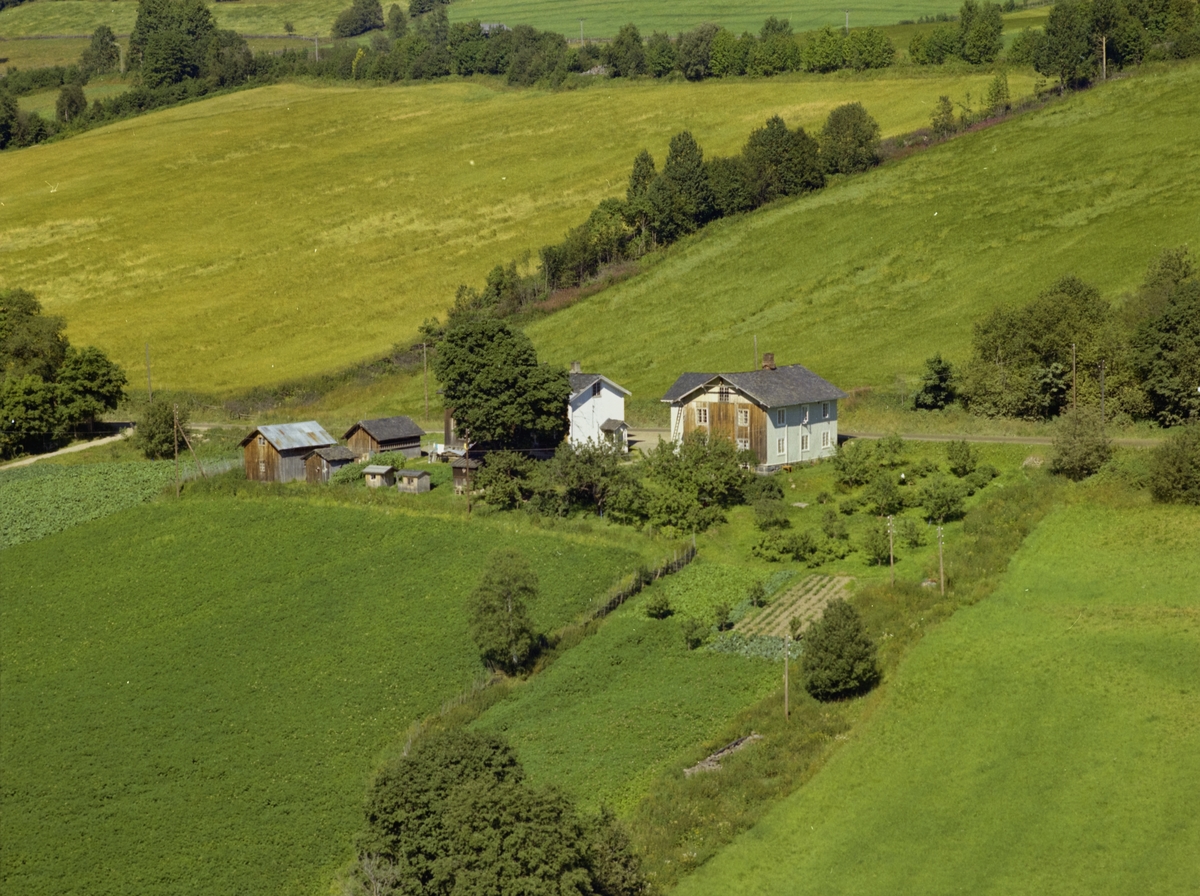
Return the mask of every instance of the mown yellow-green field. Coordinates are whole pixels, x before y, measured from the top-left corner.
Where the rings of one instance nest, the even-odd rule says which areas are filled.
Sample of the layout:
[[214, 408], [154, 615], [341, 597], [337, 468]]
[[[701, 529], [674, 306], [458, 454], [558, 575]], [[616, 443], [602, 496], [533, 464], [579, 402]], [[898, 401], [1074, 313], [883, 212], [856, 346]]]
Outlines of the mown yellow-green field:
[[[689, 127], [709, 153], [732, 153], [772, 113], [815, 130], [836, 104], [859, 99], [890, 134], [924, 125], [939, 93], [981, 95], [991, 77], [987, 73], [866, 78], [801, 76], [695, 84], [603, 83], [575, 92], [509, 90], [490, 83], [446, 83], [380, 88], [284, 85], [244, 92], [132, 119], [53, 144], [6, 153], [0, 192], [0, 283], [35, 290], [51, 313], [65, 315], [72, 342], [99, 345], [127, 367], [141, 369], [145, 343], [150, 342], [156, 386], [222, 393], [337, 368], [415, 339], [420, 321], [447, 308], [459, 283], [478, 283], [491, 267], [558, 239], [604, 197], [622, 195], [633, 156], [645, 146], [662, 162], [670, 136]], [[1012, 74], [1009, 80], [1016, 95], [1030, 91], [1033, 74]]]

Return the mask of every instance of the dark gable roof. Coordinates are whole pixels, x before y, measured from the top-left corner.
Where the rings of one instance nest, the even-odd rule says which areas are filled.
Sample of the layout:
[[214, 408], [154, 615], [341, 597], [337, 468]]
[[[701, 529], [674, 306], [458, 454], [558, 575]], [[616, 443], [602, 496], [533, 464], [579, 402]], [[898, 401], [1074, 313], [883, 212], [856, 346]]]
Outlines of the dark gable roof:
[[812, 402], [835, 400], [847, 397], [846, 393], [801, 365], [785, 365], [772, 370], [767, 369], [736, 373], [686, 373], [680, 376], [661, 400], [672, 403], [686, 399], [689, 395], [702, 387], [723, 381], [768, 409]]
[[309, 455], [315, 454], [327, 461], [352, 461], [356, 459], [356, 454], [348, 448], [338, 445], [335, 445], [327, 447], [319, 448]]
[[610, 418], [600, 425], [599, 429], [603, 432], [613, 433], [614, 432], [619, 432], [622, 428], [626, 428], [626, 425], [624, 421], [612, 419]]
[[344, 434], [343, 438], [348, 439], [356, 429], [360, 428], [377, 441], [381, 443], [410, 438], [419, 438], [424, 435], [424, 430], [407, 416], [395, 416], [391, 417], [359, 421], [355, 424]]
[[611, 386], [627, 395], [632, 394], [609, 378], [599, 374], [589, 373], [569, 373], [571, 392], [572, 396], [576, 395], [591, 387], [595, 383], [599, 381], [607, 382]]

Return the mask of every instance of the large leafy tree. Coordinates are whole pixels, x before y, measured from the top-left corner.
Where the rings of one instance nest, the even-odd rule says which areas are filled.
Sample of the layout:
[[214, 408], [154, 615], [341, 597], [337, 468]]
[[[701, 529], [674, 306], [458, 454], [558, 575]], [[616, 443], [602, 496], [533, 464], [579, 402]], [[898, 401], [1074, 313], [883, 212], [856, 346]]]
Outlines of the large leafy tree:
[[680, 443], [663, 441], [647, 455], [646, 465], [652, 487], [647, 502], [647, 512], [651, 524], [687, 532], [701, 531], [724, 518], [724, 509], [742, 502], [748, 474], [739, 466], [737, 450], [727, 438], [710, 438], [704, 431], [694, 431]]
[[821, 132], [819, 143], [825, 169], [829, 172], [846, 174], [864, 171], [878, 163], [879, 156], [881, 128], [860, 103], [855, 102], [837, 107], [831, 112]]
[[52, 380], [65, 359], [69, 343], [63, 332], [66, 322], [60, 317], [42, 314], [41, 304], [32, 293], [23, 289], [0, 290], [0, 374], [17, 377], [33, 375], [45, 380]]
[[870, 689], [880, 680], [880, 673], [874, 645], [867, 636], [860, 615], [850, 604], [839, 598], [826, 605], [821, 619], [811, 627], [804, 637], [804, 648], [801, 661], [806, 690], [818, 700], [829, 701], [854, 696]]
[[1050, 11], [1045, 31], [1045, 38], [1034, 60], [1035, 69], [1043, 75], [1058, 77], [1061, 87], [1071, 87], [1088, 81], [1095, 72], [1096, 60], [1089, 5], [1081, 0], [1060, 0]]
[[[139, 0], [137, 16], [130, 38], [129, 53], [131, 64], [143, 65], [146, 54], [150, 52], [152, 63], [151, 77], [158, 81], [172, 78], [176, 80], [197, 74], [210, 40], [217, 30], [215, 20], [203, 0]], [[156, 35], [160, 38], [151, 48], [152, 40]]]
[[1051, 471], [1074, 480], [1081, 480], [1096, 473], [1112, 455], [1112, 444], [1107, 436], [1098, 408], [1080, 407], [1066, 412], [1059, 422], [1053, 445], [1050, 466]]
[[647, 69], [645, 49], [639, 32], [635, 25], [631, 23], [620, 27], [615, 39], [605, 48], [604, 59], [610, 69], [610, 77], [628, 77], [645, 74]]
[[74, 425], [81, 423], [92, 424], [105, 410], [113, 410], [124, 397], [127, 380], [124, 371], [97, 348], [89, 346], [82, 349], [69, 348], [56, 379], [59, 415], [64, 421]]
[[470, 603], [472, 635], [485, 662], [513, 673], [524, 667], [532, 656], [537, 640], [529, 613], [529, 605], [538, 596], [538, 578], [524, 556], [512, 550], [496, 550], [489, 555], [487, 568], [480, 583], [471, 595]]
[[567, 427], [567, 403], [570, 392], [569, 378], [564, 370], [539, 363], [532, 343], [524, 334], [495, 319], [481, 316], [469, 316], [455, 322], [442, 337], [434, 363], [434, 373], [442, 384], [444, 405], [452, 410], [458, 426], [470, 441], [502, 447], [529, 447], [536, 444], [557, 444], [564, 437]]
[[1133, 338], [1134, 363], [1156, 418], [1164, 425], [1175, 425], [1200, 416], [1200, 297], [1200, 280], [1189, 280], [1171, 291], [1162, 313], [1142, 324]]
[[1154, 451], [1151, 460], [1150, 489], [1154, 499], [1161, 502], [1200, 505], [1200, 426], [1191, 425], [1175, 432]]
[[823, 187], [825, 178], [820, 161], [817, 141], [807, 135], [801, 127], [790, 131], [780, 116], [773, 116], [764, 126], [752, 132], [743, 150], [743, 156], [751, 173], [754, 198], [760, 204], [785, 196], [794, 195]]
[[89, 73], [106, 73], [116, 70], [120, 61], [120, 50], [114, 33], [108, 25], [99, 25], [92, 34], [88, 47], [81, 53], [80, 68]]

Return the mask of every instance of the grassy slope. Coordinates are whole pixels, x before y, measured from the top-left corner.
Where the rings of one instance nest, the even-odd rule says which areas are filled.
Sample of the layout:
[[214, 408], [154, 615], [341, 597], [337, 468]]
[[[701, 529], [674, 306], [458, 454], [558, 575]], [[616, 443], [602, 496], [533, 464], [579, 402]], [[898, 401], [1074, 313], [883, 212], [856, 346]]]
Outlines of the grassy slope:
[[968, 355], [972, 323], [995, 306], [1025, 301], [1071, 271], [1115, 296], [1139, 283], [1148, 262], [1166, 246], [1200, 242], [1200, 180], [1188, 175], [1200, 166], [1200, 149], [1190, 123], [1200, 115], [1200, 65], [1193, 64], [1100, 87], [1040, 112], [971, 135], [807, 197], [737, 220], [719, 222], [698, 238], [674, 248], [656, 268], [528, 328], [543, 358], [557, 364], [580, 358], [586, 369], [602, 369], [644, 401], [657, 399], [682, 370], [744, 369], [752, 363], [754, 334], [760, 351], [774, 351], [779, 363], [804, 363], [844, 387], [889, 384], [896, 374], [919, 371], [922, 360], [938, 351], [957, 361]]
[[797, 792], [676, 891], [682, 894], [749, 893], [1039, 892], [1044, 893], [1193, 893], [1200, 850], [1200, 826], [1191, 803], [1200, 775], [1200, 604], [1195, 585], [1200, 569], [1200, 518], [1194, 509], [1079, 504], [1057, 511], [1026, 542], [994, 598], [958, 614], [920, 644], [895, 678], [887, 703], [813, 781]]
[[[98, 25], [107, 24], [118, 34], [128, 34], [134, 26], [137, 12], [137, 0], [36, 0], [3, 11], [0, 15], [0, 34], [10, 37], [33, 35], [71, 35], [90, 34]], [[297, 33], [328, 35], [335, 15], [348, 5], [337, 0], [258, 0], [248, 3], [209, 3], [219, 27], [250, 34], [283, 35], [285, 21], [292, 21]]]
[[[646, 146], [661, 160], [671, 134], [689, 126], [709, 152], [732, 153], [771, 113], [816, 128], [835, 104], [860, 98], [891, 134], [920, 126], [939, 92], [982, 91], [987, 74], [862, 79], [805, 77], [700, 84], [602, 84], [577, 92], [510, 91], [471, 82], [370, 89], [287, 85], [245, 92], [126, 121], [58, 143], [5, 154], [0, 239], [10, 249], [0, 256], [0, 282], [34, 289], [51, 312], [66, 315], [72, 342], [98, 344], [131, 369], [142, 369], [144, 342], [150, 343], [157, 387], [223, 391], [324, 371], [414, 340], [420, 320], [446, 308], [460, 282], [480, 282], [488, 269], [553, 240], [584, 218], [599, 199], [622, 193], [632, 157]], [[1013, 77], [1016, 92], [1028, 92], [1029, 77]]]
[[466, 523], [295, 499], [266, 502], [225, 498], [153, 504], [0, 553], [0, 775], [1, 888], [8, 893], [309, 893], [323, 890], [357, 827], [360, 798], [376, 757], [414, 719], [435, 709], [483, 671], [466, 631], [462, 603], [493, 547], [512, 544], [528, 554], [540, 573], [543, 597], [533, 615], [543, 628], [563, 624], [637, 561], [639, 539], [547, 534], [509, 521]]

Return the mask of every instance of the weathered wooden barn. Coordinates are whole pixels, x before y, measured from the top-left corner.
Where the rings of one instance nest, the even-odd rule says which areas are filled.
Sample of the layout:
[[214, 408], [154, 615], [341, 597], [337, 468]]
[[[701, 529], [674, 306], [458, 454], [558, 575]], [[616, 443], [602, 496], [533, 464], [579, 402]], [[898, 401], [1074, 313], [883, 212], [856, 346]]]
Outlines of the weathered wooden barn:
[[429, 492], [431, 488], [431, 478], [427, 471], [419, 470], [401, 469], [396, 472], [398, 491], [417, 494]]
[[358, 421], [343, 436], [347, 446], [354, 452], [358, 461], [364, 461], [379, 453], [388, 452], [400, 452], [410, 459], [421, 455], [421, 439], [425, 431], [406, 415]]
[[362, 471], [367, 487], [371, 488], [390, 487], [395, 485], [395, 468], [390, 465], [375, 464], [365, 467]]
[[698, 430], [730, 439], [738, 448], [753, 451], [760, 467], [771, 471], [785, 464], [814, 460], [833, 455], [837, 445], [837, 402], [847, 394], [801, 365], [775, 366], [773, 353], [764, 353], [762, 370], [736, 373], [684, 373], [661, 399], [671, 405], [671, 440], [679, 440]]
[[305, 458], [316, 449], [331, 447], [337, 443], [315, 420], [306, 422], [260, 426], [247, 435], [240, 444], [243, 449], [246, 477], [251, 480], [269, 482], [288, 482], [307, 478]]
[[316, 449], [306, 456], [305, 461], [306, 479], [309, 484], [328, 483], [335, 472], [355, 460], [355, 454], [348, 448], [338, 445]]

